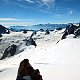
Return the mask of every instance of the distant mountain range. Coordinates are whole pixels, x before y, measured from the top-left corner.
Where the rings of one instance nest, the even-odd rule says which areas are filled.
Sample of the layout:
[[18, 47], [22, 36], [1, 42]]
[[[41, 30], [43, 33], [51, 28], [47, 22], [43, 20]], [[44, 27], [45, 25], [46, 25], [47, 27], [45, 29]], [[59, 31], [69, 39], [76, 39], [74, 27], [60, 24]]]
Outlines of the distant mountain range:
[[49, 29], [47, 30], [52, 30], [62, 27], [60, 28], [64, 28], [69, 24], [36, 24], [38, 25], [25, 26], [10, 26], [9, 29], [13, 31], [21, 31], [25, 29], [26, 30], [40, 30], [41, 29], [45, 30]]

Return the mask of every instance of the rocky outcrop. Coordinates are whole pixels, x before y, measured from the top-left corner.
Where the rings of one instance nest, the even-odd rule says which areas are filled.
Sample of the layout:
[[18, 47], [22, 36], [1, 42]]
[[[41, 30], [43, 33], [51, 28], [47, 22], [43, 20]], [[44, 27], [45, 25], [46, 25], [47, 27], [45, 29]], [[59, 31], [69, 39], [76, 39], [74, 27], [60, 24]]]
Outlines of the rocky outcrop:
[[17, 46], [13, 44], [13, 45], [7, 47], [4, 52], [3, 55], [0, 60], [1, 60], [7, 57], [14, 56], [14, 55], [16, 52]]
[[41, 32], [44, 32], [44, 29], [40, 29]]
[[50, 33], [48, 29], [47, 29], [45, 33], [45, 35], [51, 34]]
[[30, 37], [32, 38], [33, 36], [37, 34], [37, 31], [33, 31], [33, 32]]
[[60, 27], [56, 28], [56, 30], [63, 30], [61, 29], [63, 28]]
[[36, 47], [37, 45], [35, 41], [34, 42], [33, 38], [30, 37], [27, 41], [26, 39], [26, 45], [28, 45], [26, 46], [33, 45]]
[[61, 39], [65, 39], [67, 35], [72, 34], [73, 34], [77, 37], [78, 34], [79, 36], [79, 32], [80, 28], [79, 30], [80, 25], [78, 26], [76, 26], [71, 23], [71, 24], [68, 25], [65, 30]]
[[61, 39], [65, 39], [68, 34], [67, 30], [66, 32], [65, 30], [64, 33]]
[[27, 30], [23, 30], [23, 33], [26, 34], [27, 32]]
[[76, 30], [74, 34], [75, 35], [74, 38], [78, 37], [79, 35], [80, 37], [80, 28]]
[[0, 26], [0, 34], [6, 34], [4, 33], [9, 34], [10, 33], [9, 29], [8, 29], [5, 27], [1, 25]]
[[0, 34], [0, 37], [2, 37], [2, 34]]
[[42, 74], [41, 76], [39, 69], [36, 69], [36, 70], [30, 65], [32, 64], [30, 64], [28, 59], [23, 59], [25, 60], [21, 61], [18, 71], [16, 80], [43, 80], [42, 78]]

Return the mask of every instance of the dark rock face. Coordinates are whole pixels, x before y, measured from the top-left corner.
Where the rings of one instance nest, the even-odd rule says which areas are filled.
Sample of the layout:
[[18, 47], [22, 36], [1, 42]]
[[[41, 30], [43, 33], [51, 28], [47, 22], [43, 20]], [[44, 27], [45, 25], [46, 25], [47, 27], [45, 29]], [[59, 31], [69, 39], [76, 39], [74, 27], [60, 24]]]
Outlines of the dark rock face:
[[26, 44], [27, 46], [32, 45], [34, 45], [36, 48], [37, 45], [35, 41], [34, 42], [33, 38], [30, 37], [30, 39], [26, 40]]
[[23, 33], [26, 34], [27, 32], [27, 30], [23, 30]]
[[39, 69], [36, 69], [36, 70], [30, 65], [32, 64], [30, 64], [28, 59], [23, 59], [25, 60], [21, 61], [18, 71], [17, 77], [16, 80], [43, 80], [41, 74], [40, 76], [40, 72]]
[[74, 26], [72, 23], [69, 28], [68, 26], [68, 30], [67, 28], [68, 32], [68, 34], [74, 34], [74, 32], [77, 28], [77, 26]]
[[80, 28], [76, 30], [74, 34], [75, 35], [74, 38], [78, 37], [79, 35], [80, 37]]
[[13, 44], [13, 45], [10, 46], [6, 48], [2, 57], [1, 56], [1, 60], [7, 57], [14, 56], [14, 55], [16, 52], [17, 46]]
[[16, 52], [16, 50], [17, 46], [13, 44], [12, 46], [11, 44], [10, 55], [13, 56]]
[[34, 31], [31, 35], [30, 37], [32, 38], [33, 36], [37, 34], [37, 31]]
[[39, 69], [37, 69], [33, 71], [31, 76], [32, 78], [32, 80], [43, 80], [41, 74], [40, 76], [40, 72]]
[[62, 30], [62, 28], [60, 27], [58, 28], [55, 29], [57, 30]]
[[68, 33], [69, 32], [65, 31], [61, 39], [65, 39], [68, 34]]
[[44, 32], [44, 29], [40, 29], [41, 32]]
[[0, 37], [2, 37], [2, 34], [0, 34]]
[[[69, 35], [69, 34], [79, 35], [79, 30], [77, 30], [79, 28], [79, 26], [75, 26], [75, 25], [73, 25], [72, 23], [70, 25], [67, 26], [61, 39], [65, 39], [67, 35]], [[77, 31], [76, 30], [77, 30]], [[76, 31], [76, 32], [75, 31]]]
[[2, 40], [3, 39], [0, 39], [0, 43]]
[[5, 33], [9, 34], [10, 33], [9, 29], [5, 28], [4, 26], [0, 25], [0, 34], [5, 34]]
[[49, 30], [47, 28], [45, 35], [46, 35], [50, 34]]

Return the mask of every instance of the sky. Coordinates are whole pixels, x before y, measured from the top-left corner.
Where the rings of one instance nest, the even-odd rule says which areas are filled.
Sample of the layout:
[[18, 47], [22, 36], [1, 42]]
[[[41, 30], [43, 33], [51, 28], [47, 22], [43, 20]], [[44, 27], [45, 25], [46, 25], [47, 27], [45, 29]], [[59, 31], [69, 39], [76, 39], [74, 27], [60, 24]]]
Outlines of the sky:
[[35, 24], [48, 23], [63, 23], [80, 22], [80, 0], [0, 0], [0, 24], [7, 26], [16, 25], [31, 25]]

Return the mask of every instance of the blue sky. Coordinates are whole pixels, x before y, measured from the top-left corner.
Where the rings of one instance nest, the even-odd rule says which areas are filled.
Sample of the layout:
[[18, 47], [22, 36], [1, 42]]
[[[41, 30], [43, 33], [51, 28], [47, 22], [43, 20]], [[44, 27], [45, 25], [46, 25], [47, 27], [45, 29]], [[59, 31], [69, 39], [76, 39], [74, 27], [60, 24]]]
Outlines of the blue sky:
[[76, 22], [80, 22], [80, 0], [0, 0], [0, 24], [7, 25], [5, 26], [14, 25], [29, 25], [43, 23], [63, 23]]

